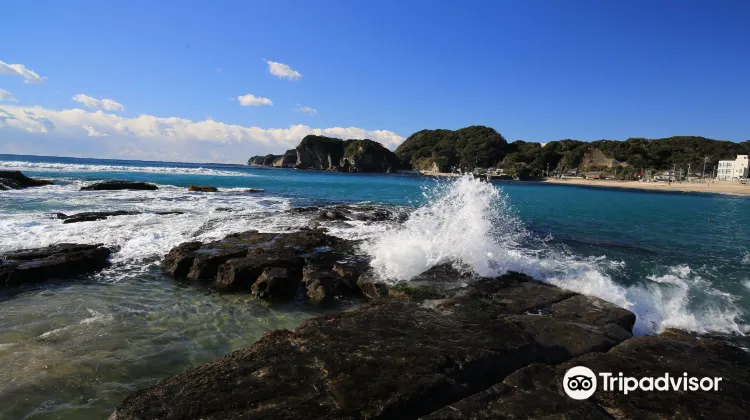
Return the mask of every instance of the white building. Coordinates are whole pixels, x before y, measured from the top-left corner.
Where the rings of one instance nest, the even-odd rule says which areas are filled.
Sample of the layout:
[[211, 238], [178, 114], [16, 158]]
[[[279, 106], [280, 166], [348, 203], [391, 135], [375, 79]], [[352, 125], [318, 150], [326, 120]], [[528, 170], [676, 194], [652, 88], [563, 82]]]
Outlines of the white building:
[[717, 180], [736, 181], [743, 178], [748, 178], [750, 170], [750, 162], [748, 159], [748, 155], [738, 155], [735, 160], [725, 160], [719, 161], [717, 171]]

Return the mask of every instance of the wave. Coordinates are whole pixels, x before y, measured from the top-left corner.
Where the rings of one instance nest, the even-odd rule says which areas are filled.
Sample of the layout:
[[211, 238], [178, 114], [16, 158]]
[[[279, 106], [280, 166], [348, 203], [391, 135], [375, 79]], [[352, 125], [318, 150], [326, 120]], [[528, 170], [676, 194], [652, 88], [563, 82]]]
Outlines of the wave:
[[404, 224], [375, 234], [362, 246], [372, 257], [372, 266], [380, 276], [393, 282], [407, 280], [435, 265], [451, 263], [469, 267], [478, 275], [492, 277], [512, 271], [523, 272], [541, 281], [583, 294], [596, 296], [634, 312], [638, 317], [633, 331], [639, 335], [653, 334], [672, 327], [698, 332], [745, 333], [749, 328], [741, 322], [743, 313], [735, 304], [731, 295], [721, 292], [686, 266], [661, 267], [666, 273], [656, 273], [643, 279], [636, 279], [633, 285], [618, 284], [611, 274], [624, 271], [625, 263], [601, 257], [581, 257], [547, 244], [550, 238], [536, 238], [513, 212], [507, 196], [490, 184], [466, 176], [425, 189], [426, 204], [413, 212]]
[[56, 163], [46, 162], [10, 161], [0, 161], [0, 169], [40, 172], [69, 172], [78, 173], [82, 172], [89, 173], [114, 172], [151, 173], [160, 174], [183, 175], [219, 176], [240, 177], [257, 177], [260, 176], [241, 171], [222, 170], [210, 168], [198, 167], [142, 166], [118, 165], [91, 164]]
[[[187, 192], [185, 188], [167, 186], [155, 191], [131, 191], [79, 192], [77, 184], [50, 186], [48, 190], [28, 189], [13, 191], [12, 206], [0, 219], [0, 253], [25, 248], [32, 248], [60, 243], [102, 243], [117, 249], [112, 258], [113, 264], [126, 264], [129, 270], [145, 270], [144, 260], [160, 258], [173, 247], [185, 241], [219, 239], [229, 234], [252, 229], [264, 231], [288, 229], [299, 225], [299, 221], [276, 217], [291, 206], [291, 200], [279, 197], [241, 193], [241, 189], [231, 189], [213, 194], [198, 194]], [[51, 215], [58, 212], [70, 214], [86, 211], [108, 211], [113, 210], [137, 211], [141, 214], [112, 217], [100, 221], [65, 224]], [[156, 214], [176, 211], [183, 214]]]

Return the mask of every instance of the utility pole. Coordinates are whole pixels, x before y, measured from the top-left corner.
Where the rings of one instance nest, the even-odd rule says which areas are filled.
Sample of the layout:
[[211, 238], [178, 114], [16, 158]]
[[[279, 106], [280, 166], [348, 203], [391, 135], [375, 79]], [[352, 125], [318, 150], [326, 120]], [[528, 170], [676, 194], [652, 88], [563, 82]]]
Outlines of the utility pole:
[[702, 179], [706, 180], [705, 179], [705, 169], [708, 157], [706, 156], [704, 159], [704, 164], [703, 166]]
[[690, 182], [690, 178], [691, 172], [690, 173], [691, 168], [691, 164], [689, 162], [688, 166], [687, 175], [687, 181]]

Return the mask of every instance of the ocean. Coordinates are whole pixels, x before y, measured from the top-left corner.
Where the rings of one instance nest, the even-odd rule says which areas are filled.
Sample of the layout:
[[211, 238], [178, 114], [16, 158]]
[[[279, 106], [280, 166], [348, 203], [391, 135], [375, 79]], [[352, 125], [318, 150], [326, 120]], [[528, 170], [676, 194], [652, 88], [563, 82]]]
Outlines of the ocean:
[[[160, 258], [178, 244], [191, 240], [210, 240], [246, 230], [289, 231], [308, 224], [307, 215], [287, 213], [291, 207], [342, 204], [383, 206], [410, 215], [404, 223], [332, 222], [327, 228], [336, 236], [360, 240], [376, 271], [394, 281], [405, 280], [439, 263], [457, 263], [487, 277], [515, 270], [567, 289], [603, 298], [637, 313], [636, 334], [654, 334], [672, 326], [700, 333], [739, 335], [749, 332], [750, 282], [750, 198], [739, 196], [614, 190], [520, 182], [485, 182], [468, 178], [440, 180], [407, 175], [349, 174], [227, 165], [0, 155], [0, 169], [17, 169], [32, 177], [53, 180], [56, 185], [0, 192], [0, 253], [66, 242], [99, 243], [117, 247], [111, 267], [91, 276], [0, 292], [0, 418], [51, 419], [102, 419], [127, 395], [166, 376], [248, 346], [272, 329], [291, 328], [325, 311], [346, 309], [359, 302], [343, 300], [331, 309], [300, 302], [269, 303], [240, 294], [218, 294], [206, 287], [177, 282], [160, 271]], [[159, 183], [158, 191], [78, 191], [82, 185], [111, 178]], [[52, 214], [105, 210], [139, 210], [141, 214], [65, 225]], [[190, 184], [218, 186], [220, 193], [188, 193]], [[164, 211], [179, 211], [183, 214], [158, 215]], [[249, 188], [264, 189], [263, 193], [248, 193]]]

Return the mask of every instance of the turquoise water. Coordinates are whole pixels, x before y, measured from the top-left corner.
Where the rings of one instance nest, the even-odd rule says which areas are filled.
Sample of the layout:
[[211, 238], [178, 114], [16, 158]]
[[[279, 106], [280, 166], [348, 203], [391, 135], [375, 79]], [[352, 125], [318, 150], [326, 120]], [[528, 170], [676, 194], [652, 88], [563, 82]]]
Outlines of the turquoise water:
[[[30, 176], [55, 180], [55, 186], [0, 192], [0, 252], [63, 242], [99, 242], [118, 247], [112, 267], [94, 276], [7, 292], [0, 296], [0, 399], [0, 418], [104, 418], [124, 396], [167, 375], [249, 345], [270, 329], [291, 328], [324, 309], [301, 303], [270, 305], [239, 295], [218, 295], [205, 288], [178, 284], [159, 271], [158, 261], [171, 247], [188, 240], [209, 240], [247, 229], [274, 231], [295, 229], [310, 222], [302, 215], [290, 215], [284, 211], [295, 206], [363, 202], [410, 211], [418, 209], [404, 225], [355, 223], [329, 225], [332, 234], [366, 241], [363, 250], [372, 254], [376, 268], [397, 279], [436, 263], [459, 260], [485, 275], [510, 269], [528, 272], [543, 281], [610, 300], [639, 314], [638, 334], [650, 334], [672, 326], [700, 332], [742, 333], [747, 330], [750, 295], [750, 199], [740, 196], [611, 190], [516, 182], [488, 184], [466, 179], [451, 182], [404, 175], [346, 174], [208, 164], [192, 164], [0, 155], [0, 169], [18, 169]], [[159, 183], [159, 191], [80, 192], [80, 187], [95, 180], [124, 179]], [[48, 215], [52, 213], [121, 209], [140, 211], [144, 214], [66, 225]], [[223, 191], [215, 194], [187, 193], [190, 184], [218, 186]], [[155, 211], [184, 211], [182, 215], [155, 215]], [[266, 190], [261, 194], [247, 192], [248, 187]]]

